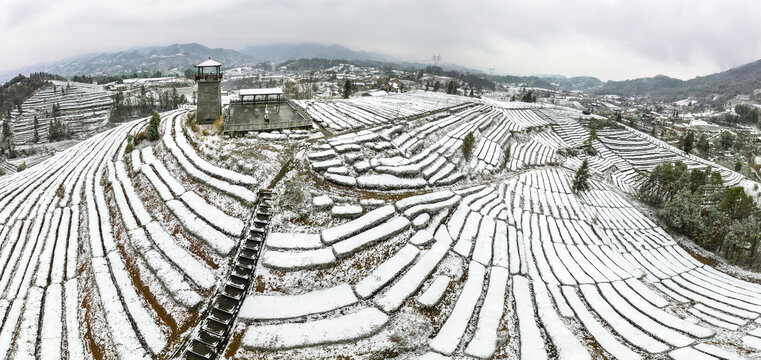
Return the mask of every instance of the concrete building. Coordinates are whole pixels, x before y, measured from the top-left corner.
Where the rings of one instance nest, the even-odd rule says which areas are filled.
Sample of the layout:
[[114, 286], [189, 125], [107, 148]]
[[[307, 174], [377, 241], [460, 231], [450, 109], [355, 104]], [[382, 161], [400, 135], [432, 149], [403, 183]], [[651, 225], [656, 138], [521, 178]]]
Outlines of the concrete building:
[[259, 88], [257, 89], [243, 89], [238, 92], [238, 99], [232, 99], [226, 115], [224, 134], [239, 134], [254, 131], [267, 131], [300, 128], [311, 128], [312, 120], [299, 106], [295, 105], [285, 97], [281, 88]]
[[211, 123], [222, 114], [221, 87], [222, 74], [220, 69], [223, 64], [209, 59], [195, 66], [197, 70], [196, 78], [198, 90], [197, 99], [197, 121], [200, 123]]

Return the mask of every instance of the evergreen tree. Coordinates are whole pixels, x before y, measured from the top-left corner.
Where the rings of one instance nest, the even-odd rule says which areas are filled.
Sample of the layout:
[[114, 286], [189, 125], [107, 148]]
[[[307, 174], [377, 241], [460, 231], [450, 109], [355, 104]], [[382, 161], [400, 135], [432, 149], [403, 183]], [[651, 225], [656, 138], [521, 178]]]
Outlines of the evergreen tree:
[[708, 156], [710, 149], [710, 144], [706, 135], [707, 134], [701, 134], [698, 140], [696, 147], [704, 156]]
[[470, 93], [469, 95], [470, 97], [474, 97], [474, 92], [472, 86], [470, 89]]
[[577, 171], [574, 178], [572, 188], [573, 192], [581, 192], [589, 190], [590, 188], [589, 180], [590, 176], [588, 165], [588, 161], [585, 159], [580, 167]]
[[172, 109], [176, 109], [180, 101], [178, 93], [176, 87], [174, 87], [172, 88], [171, 97]]
[[752, 198], [746, 194], [743, 187], [737, 186], [738, 187], [733, 187], [726, 190], [724, 198], [719, 204], [718, 209], [728, 215], [732, 219], [743, 219], [749, 216], [754, 209], [754, 202]]
[[683, 147], [683, 151], [688, 154], [690, 153], [693, 147], [694, 139], [694, 132], [690, 131], [688, 131], [688, 132], [684, 137], [682, 143]]
[[588, 141], [590, 142], [598, 139], [598, 136], [596, 132], [596, 129], [592, 128], [591, 130], [590, 128], [590, 135]]
[[352, 87], [351, 82], [347, 79], [344, 84], [343, 89], [343, 97], [344, 99], [348, 99], [351, 93]]
[[663, 208], [658, 211], [658, 215], [664, 218], [668, 225], [681, 231], [686, 234], [692, 234], [700, 225], [701, 198], [700, 194], [691, 192], [689, 189], [685, 188], [676, 193], [672, 200], [667, 203]]
[[40, 139], [38, 130], [39, 124], [38, 119], [36, 115], [34, 115], [33, 124], [33, 129], [34, 127], [33, 134], [33, 142], [38, 143]]
[[536, 96], [534, 95], [532, 90], [530, 90], [522, 97], [521, 101], [524, 102], [536, 102]]
[[739, 161], [739, 160], [735, 163], [734, 169], [737, 173], [738, 172], [742, 170], [742, 162]]
[[723, 149], [726, 150], [730, 149], [734, 145], [735, 137], [731, 132], [727, 131], [723, 131], [720, 136], [720, 140], [719, 141]]
[[475, 143], [475, 139], [474, 134], [471, 132], [464, 137], [462, 147], [462, 151], [463, 155], [466, 160], [470, 160], [474, 147]]
[[150, 141], [155, 141], [159, 139], [159, 132], [158, 128], [161, 120], [159, 114], [154, 111], [150, 119], [149, 124], [146, 130], [146, 138]]
[[594, 140], [597, 140], [597, 135], [596, 130], [597, 129], [594, 128], [590, 129], [590, 135], [588, 139], [584, 141], [583, 146], [584, 149], [587, 154], [588, 155], [592, 156], [596, 156], [597, 152], [593, 145]]
[[56, 118], [50, 121], [48, 130], [49, 134], [48, 138], [49, 142], [63, 140], [71, 138], [71, 134], [70, 133], [67, 125], [63, 123], [60, 119]]
[[436, 81], [433, 87], [433, 91], [436, 92], [438, 92], [440, 88], [441, 84], [440, 85], [440, 81]]
[[2, 138], [0, 144], [0, 155], [4, 154], [9, 157], [13, 157], [14, 153], [13, 145], [12, 140], [13, 133], [10, 125], [10, 121], [6, 119], [5, 121], [2, 121]]
[[10, 126], [10, 122], [7, 120], [5, 121], [3, 121], [2, 134], [3, 139], [10, 139], [12, 136], [12, 131]]

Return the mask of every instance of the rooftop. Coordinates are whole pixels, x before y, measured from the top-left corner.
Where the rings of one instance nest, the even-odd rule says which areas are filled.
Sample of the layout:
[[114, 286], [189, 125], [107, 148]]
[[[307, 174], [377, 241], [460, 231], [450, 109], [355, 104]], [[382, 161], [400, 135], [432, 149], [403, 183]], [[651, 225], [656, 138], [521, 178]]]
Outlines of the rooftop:
[[239, 92], [239, 96], [265, 95], [282, 95], [283, 91], [282, 88], [259, 88], [255, 89], [241, 89]]
[[195, 65], [195, 67], [221, 67], [223, 64], [220, 63], [209, 58], [209, 59], [199, 64]]

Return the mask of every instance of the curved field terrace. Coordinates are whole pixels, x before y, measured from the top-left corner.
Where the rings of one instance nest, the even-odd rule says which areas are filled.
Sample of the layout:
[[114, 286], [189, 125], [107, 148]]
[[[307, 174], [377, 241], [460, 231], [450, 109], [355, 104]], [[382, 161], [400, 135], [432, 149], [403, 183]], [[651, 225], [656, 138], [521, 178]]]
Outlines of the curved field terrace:
[[[600, 130], [591, 144], [597, 155], [566, 151], [583, 146], [589, 137], [582, 114], [571, 109], [417, 92], [379, 98], [296, 102], [317, 122], [312, 129], [227, 138], [194, 131], [186, 122], [188, 109], [161, 113], [160, 140], [127, 147], [127, 135], [144, 131], [149, 119], [134, 120], [97, 134], [24, 171], [0, 178], [0, 358], [131, 359], [207, 358], [262, 359], [496, 358], [501, 359], [724, 359], [761, 358], [761, 282], [731, 267], [703, 261], [655, 222], [649, 210], [632, 197], [645, 175], [659, 164], [681, 160], [691, 168], [717, 168], [728, 186], [747, 181], [742, 175], [683, 152], [634, 129]], [[591, 171], [590, 191], [571, 192], [574, 173], [586, 158]], [[475, 138], [468, 158], [461, 149], [469, 133]]]

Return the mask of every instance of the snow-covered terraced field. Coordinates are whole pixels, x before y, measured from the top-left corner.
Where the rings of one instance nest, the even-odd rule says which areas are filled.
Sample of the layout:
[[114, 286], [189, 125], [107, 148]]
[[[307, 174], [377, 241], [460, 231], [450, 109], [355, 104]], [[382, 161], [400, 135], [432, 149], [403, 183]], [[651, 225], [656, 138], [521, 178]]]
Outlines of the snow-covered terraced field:
[[[328, 359], [341, 358], [677, 359], [722, 359], [761, 358], [761, 286], [724, 273], [695, 259], [628, 198], [654, 162], [685, 158], [697, 166], [709, 165], [632, 130], [599, 130], [595, 156], [569, 155], [565, 150], [582, 146], [589, 134], [567, 111], [491, 101], [466, 104], [439, 94], [418, 93], [394, 101], [407, 102], [408, 120], [396, 115], [360, 126], [338, 127], [346, 133], [302, 142], [294, 157], [304, 168], [284, 166], [282, 172], [303, 172], [305, 192], [314, 197], [307, 217], [289, 220], [273, 212], [282, 209], [286, 184], [274, 185], [275, 200], [260, 201], [257, 190], [267, 187], [271, 180], [230, 170], [196, 150], [204, 145], [184, 127], [185, 109], [162, 114], [161, 139], [126, 153], [126, 135], [143, 130], [148, 119], [137, 120], [96, 135], [23, 172], [0, 177], [0, 350], [2, 358], [198, 358], [186, 351], [189, 341], [225, 351], [218, 358]], [[347, 113], [392, 111], [384, 101], [364, 98], [341, 102], [312, 102], [309, 106], [343, 118]], [[260, 260], [244, 269], [231, 261], [245, 250], [253, 231], [264, 237]], [[575, 167], [588, 158], [593, 170], [592, 190], [578, 194], [570, 191]], [[472, 157], [467, 161], [460, 152], [464, 137], [471, 132], [475, 139]], [[241, 288], [227, 280], [238, 276], [251, 280]], [[424, 115], [449, 101], [457, 107]], [[223, 342], [207, 337], [218, 328]], [[652, 163], [641, 154], [652, 151], [657, 154]], [[237, 305], [223, 313], [226, 298]], [[269, 233], [270, 214], [279, 228]]]
[[[604, 152], [600, 156], [607, 156], [610, 160], [611, 166], [615, 166], [617, 170], [612, 174], [614, 182], [627, 192], [635, 191], [642, 179], [642, 174], [650, 171], [660, 164], [682, 161], [690, 168], [704, 169], [710, 166], [715, 171], [719, 171], [726, 186], [736, 186], [744, 179], [742, 175], [717, 164], [691, 154], [687, 154], [680, 150], [658, 139], [634, 129], [627, 127], [623, 129], [604, 129], [597, 132], [599, 141], [604, 145]], [[606, 155], [609, 151], [612, 155]]]
[[[501, 102], [491, 106], [485, 104], [465, 107], [411, 121], [404, 124], [378, 126], [333, 137], [317, 143], [308, 155], [313, 171], [329, 182], [344, 186], [376, 191], [391, 190], [414, 190], [454, 184], [464, 178], [466, 172], [493, 174], [505, 169], [516, 170], [559, 162], [558, 150], [570, 146], [533, 109], [506, 107]], [[473, 134], [476, 140], [470, 159], [465, 159], [460, 150], [467, 134]]]
[[329, 130], [338, 132], [386, 124], [392, 121], [403, 119], [413, 116], [418, 116], [471, 102], [472, 98], [457, 96], [451, 96], [436, 92], [415, 91], [408, 93], [394, 94], [378, 97], [366, 97], [328, 101], [296, 100], [295, 103], [300, 106], [317, 122]]
[[[243, 231], [241, 216], [209, 201], [222, 197], [232, 203], [253, 201], [248, 188], [231, 184], [247, 181], [241, 174], [224, 172], [200, 159], [189, 147], [182, 131], [172, 132], [175, 119], [184, 118], [185, 111], [162, 113], [166, 131], [162, 142], [125, 154], [126, 135], [143, 129], [148, 119], [133, 121], [88, 139], [23, 172], [0, 178], [0, 265], [3, 269], [1, 280], [0, 316], [4, 319], [0, 328], [0, 355], [10, 359], [33, 358], [167, 358], [182, 346], [188, 329], [194, 326], [199, 313], [209, 306], [206, 302], [227, 267], [226, 257], [236, 245]], [[202, 188], [188, 186], [186, 176], [201, 179], [226, 191], [213, 195]], [[163, 161], [153, 152], [169, 153], [180, 166], [171, 161]]]
[[[55, 119], [62, 121], [75, 136], [85, 136], [101, 130], [107, 125], [109, 108], [112, 104], [112, 93], [106, 90], [102, 86], [73, 82], [51, 81], [52, 85], [47, 85], [38, 90], [21, 105], [22, 113], [18, 114], [18, 109], [14, 109], [11, 114], [12, 124], [14, 133], [13, 142], [18, 145], [32, 141], [34, 137], [34, 119], [36, 115], [38, 122], [37, 132], [41, 143], [48, 141], [49, 129], [49, 123]], [[59, 114], [54, 114], [53, 105], [61, 106]]]
[[[695, 260], [668, 235], [611, 187], [595, 181], [591, 191], [578, 195], [571, 193], [572, 172], [556, 167], [528, 171], [491, 185], [454, 190], [441, 190], [409, 197], [369, 212], [354, 220], [314, 233], [281, 234], [265, 249], [263, 266], [287, 278], [332, 273], [348, 266], [359, 269], [354, 279], [329, 282], [311, 290], [283, 288], [250, 294], [241, 310], [242, 357], [276, 351], [288, 357], [304, 358], [322, 351], [393, 351], [395, 344], [388, 338], [403, 330], [424, 344], [408, 351], [426, 358], [462, 357], [535, 359], [540, 358], [580, 359], [601, 357], [632, 359], [660, 357], [735, 358], [759, 355], [757, 321], [761, 312], [761, 286], [728, 276]], [[387, 256], [365, 269], [362, 259], [379, 250]], [[416, 226], [410, 226], [421, 213], [429, 216]]]

